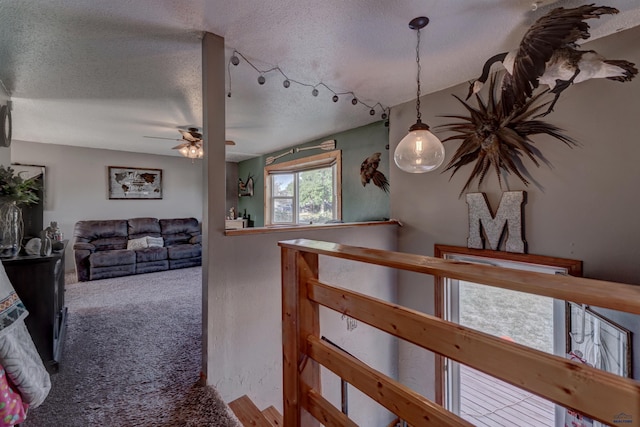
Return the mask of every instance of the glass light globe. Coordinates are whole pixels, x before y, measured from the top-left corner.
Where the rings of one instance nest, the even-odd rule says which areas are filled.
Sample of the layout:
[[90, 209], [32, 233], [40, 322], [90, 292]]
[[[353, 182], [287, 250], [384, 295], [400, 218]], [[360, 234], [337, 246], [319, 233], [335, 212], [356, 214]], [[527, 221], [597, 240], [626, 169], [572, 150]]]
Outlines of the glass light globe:
[[428, 126], [419, 122], [410, 128], [408, 135], [403, 138], [395, 149], [394, 160], [397, 166], [405, 172], [414, 173], [423, 173], [432, 171], [436, 169], [443, 163], [445, 155], [444, 147], [440, 140], [428, 130]]

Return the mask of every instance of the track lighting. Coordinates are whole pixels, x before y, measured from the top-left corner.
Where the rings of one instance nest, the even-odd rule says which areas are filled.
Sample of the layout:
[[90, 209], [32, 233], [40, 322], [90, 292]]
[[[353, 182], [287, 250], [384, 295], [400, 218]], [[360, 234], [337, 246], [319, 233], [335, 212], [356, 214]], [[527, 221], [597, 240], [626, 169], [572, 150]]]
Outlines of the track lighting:
[[312, 93], [313, 96], [316, 97], [318, 96], [319, 92], [317, 88], [313, 88]]
[[289, 88], [291, 83], [288, 79], [286, 79], [283, 81], [283, 85], [285, 88]]
[[338, 102], [339, 98], [338, 95], [333, 95], [332, 99], [333, 101], [334, 102]]
[[257, 80], [260, 85], [264, 85], [266, 81], [265, 77], [262, 75], [260, 75]]
[[357, 98], [354, 97], [351, 101], [352, 105], [357, 105], [358, 101]]
[[237, 66], [239, 63], [240, 62], [238, 57], [234, 53], [230, 60], [232, 64], [232, 65]]

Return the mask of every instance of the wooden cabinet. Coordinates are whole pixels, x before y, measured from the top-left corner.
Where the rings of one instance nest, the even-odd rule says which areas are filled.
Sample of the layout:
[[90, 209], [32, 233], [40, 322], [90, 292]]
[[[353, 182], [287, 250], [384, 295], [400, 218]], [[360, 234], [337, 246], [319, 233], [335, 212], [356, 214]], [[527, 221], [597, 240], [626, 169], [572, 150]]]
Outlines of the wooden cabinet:
[[[64, 249], [49, 256], [33, 256], [27, 255], [1, 259], [5, 270], [16, 292], [24, 304], [29, 313], [25, 320], [26, 325], [37, 349], [45, 365], [50, 372], [57, 371], [60, 359], [65, 332], [67, 310], [65, 306], [65, 270]], [[65, 250], [67, 241], [63, 243]]]

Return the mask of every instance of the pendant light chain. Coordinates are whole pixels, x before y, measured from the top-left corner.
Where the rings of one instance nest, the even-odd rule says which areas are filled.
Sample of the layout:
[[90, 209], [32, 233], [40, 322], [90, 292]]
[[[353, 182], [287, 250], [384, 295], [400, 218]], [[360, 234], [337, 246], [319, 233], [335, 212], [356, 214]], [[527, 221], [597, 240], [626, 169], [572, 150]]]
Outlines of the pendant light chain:
[[409, 29], [417, 31], [416, 59], [417, 67], [417, 82], [416, 105], [417, 119], [416, 123], [409, 127], [409, 132], [399, 143], [395, 148], [394, 157], [395, 164], [402, 170], [411, 173], [423, 173], [432, 171], [436, 169], [443, 163], [445, 155], [444, 147], [441, 141], [433, 134], [429, 130], [429, 126], [421, 121], [420, 101], [421, 91], [421, 86], [420, 77], [421, 72], [420, 53], [420, 30], [426, 26], [430, 21], [427, 17], [421, 16], [413, 19], [409, 24]]
[[421, 64], [420, 63], [420, 28], [417, 31], [417, 44], [416, 51], [417, 73], [417, 99], [416, 103], [417, 117], [418, 122], [421, 121], [420, 102], [421, 87], [420, 84]]

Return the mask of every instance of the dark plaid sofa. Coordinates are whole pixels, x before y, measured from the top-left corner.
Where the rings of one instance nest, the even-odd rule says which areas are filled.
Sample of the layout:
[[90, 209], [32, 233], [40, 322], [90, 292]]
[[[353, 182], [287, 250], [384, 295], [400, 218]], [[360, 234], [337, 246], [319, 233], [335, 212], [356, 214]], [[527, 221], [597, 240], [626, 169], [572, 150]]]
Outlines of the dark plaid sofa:
[[201, 227], [196, 218], [159, 219], [155, 218], [133, 218], [127, 220], [123, 219], [109, 220], [91, 220], [79, 221], [75, 224], [74, 231], [75, 242], [73, 247], [76, 270], [78, 281], [85, 281], [189, 267], [201, 265]]

